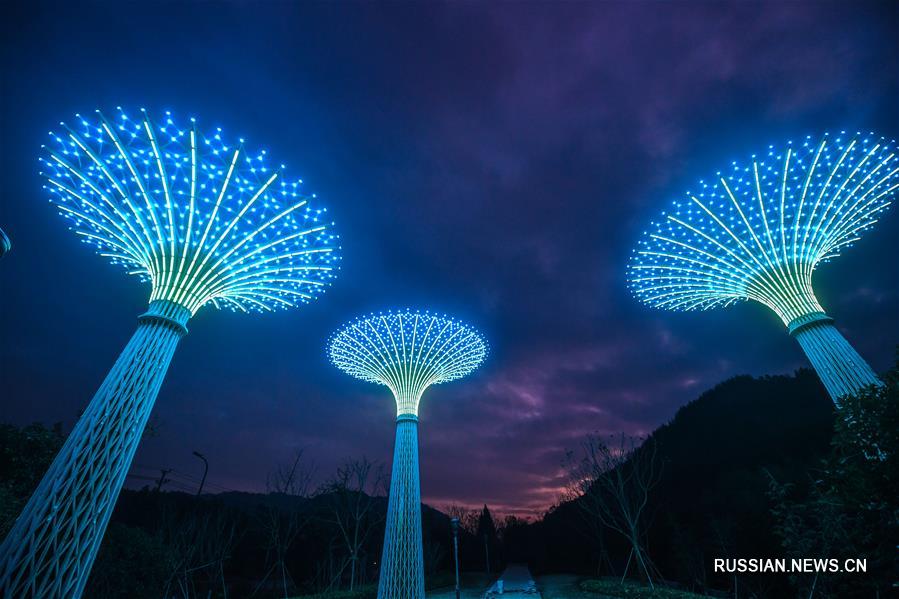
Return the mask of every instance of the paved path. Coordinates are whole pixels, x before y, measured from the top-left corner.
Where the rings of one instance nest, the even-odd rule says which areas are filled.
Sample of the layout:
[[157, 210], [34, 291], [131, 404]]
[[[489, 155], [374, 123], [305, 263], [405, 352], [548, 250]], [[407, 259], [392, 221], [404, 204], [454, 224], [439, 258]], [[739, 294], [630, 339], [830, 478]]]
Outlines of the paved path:
[[[487, 577], [485, 573], [463, 573], [460, 587], [461, 595], [461, 599], [483, 599], [487, 588], [488, 588], [492, 579]], [[455, 593], [453, 585], [430, 590], [426, 594], [427, 599], [455, 599]]]
[[512, 599], [516, 598], [541, 599], [540, 593], [537, 589], [535, 582], [526, 565], [522, 564], [510, 564], [497, 581], [487, 591], [487, 597], [504, 598]]
[[[524, 564], [511, 564], [493, 584], [488, 584], [484, 574], [479, 574], [475, 576], [463, 576], [461, 587], [461, 599], [542, 599], [540, 592], [536, 588], [533, 578]], [[427, 592], [427, 599], [455, 599], [455, 593], [453, 587], [443, 587]], [[498, 593], [498, 580], [503, 580], [503, 594]]]

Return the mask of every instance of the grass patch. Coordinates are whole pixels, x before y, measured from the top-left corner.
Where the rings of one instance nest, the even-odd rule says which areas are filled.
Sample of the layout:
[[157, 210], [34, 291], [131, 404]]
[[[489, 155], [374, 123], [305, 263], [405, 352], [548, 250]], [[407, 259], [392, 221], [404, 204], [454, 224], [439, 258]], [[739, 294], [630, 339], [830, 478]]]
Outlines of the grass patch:
[[[464, 572], [460, 574], [460, 588], [465, 589], [472, 589], [485, 590], [498, 576], [489, 576], [483, 572]], [[446, 572], [426, 577], [425, 581], [426, 591], [440, 589], [453, 588], [455, 585], [455, 576], [453, 572]]]
[[425, 577], [425, 587], [427, 591], [440, 588], [454, 586], [455, 584], [455, 577], [453, 572], [444, 572]]
[[581, 582], [579, 586], [584, 592], [612, 598], [637, 599], [701, 599], [705, 596], [686, 591], [658, 586], [654, 590], [645, 585], [628, 582], [622, 583], [616, 580], [590, 579]]

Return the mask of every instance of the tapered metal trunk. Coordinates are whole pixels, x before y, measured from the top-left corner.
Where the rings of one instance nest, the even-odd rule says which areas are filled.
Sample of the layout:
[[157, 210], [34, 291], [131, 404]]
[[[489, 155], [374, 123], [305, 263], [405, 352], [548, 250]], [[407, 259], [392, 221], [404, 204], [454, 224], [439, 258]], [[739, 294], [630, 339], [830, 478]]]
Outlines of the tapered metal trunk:
[[378, 599], [424, 599], [424, 584], [418, 444], [418, 419], [415, 415], [406, 414], [398, 416], [385, 537], [382, 555], [378, 594]]
[[854, 393], [869, 385], [881, 385], [882, 383], [873, 370], [840, 333], [833, 324], [833, 320], [820, 312], [800, 317], [791, 322], [788, 328], [790, 333], [799, 343], [835, 404], [839, 405], [842, 397], [848, 394]]
[[4, 598], [78, 598], [82, 594], [108, 522], [178, 341], [187, 333], [186, 324], [191, 314], [187, 309], [168, 301], [153, 301], [147, 313], [139, 317], [138, 328], [77, 423], [0, 548], [0, 591]]

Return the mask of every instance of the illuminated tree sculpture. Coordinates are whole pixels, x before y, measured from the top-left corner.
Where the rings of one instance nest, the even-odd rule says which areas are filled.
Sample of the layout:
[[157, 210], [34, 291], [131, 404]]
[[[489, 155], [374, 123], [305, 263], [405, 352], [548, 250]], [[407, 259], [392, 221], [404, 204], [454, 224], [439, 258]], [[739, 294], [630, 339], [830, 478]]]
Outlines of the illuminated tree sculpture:
[[330, 359], [340, 369], [357, 378], [387, 386], [393, 393], [397, 407], [397, 425], [388, 509], [378, 594], [379, 599], [424, 599], [424, 588], [418, 448], [418, 408], [422, 394], [430, 385], [442, 383], [463, 377], [479, 366], [486, 356], [487, 346], [483, 338], [471, 327], [449, 318], [428, 313], [407, 310], [373, 315], [351, 322], [334, 334], [329, 344]]
[[0, 548], [0, 593], [5, 597], [78, 597], [83, 591], [102, 536], [171, 359], [190, 317], [206, 304], [246, 312], [265, 312], [309, 302], [325, 290], [337, 269], [340, 247], [322, 208], [313, 208], [312, 197], [301, 194], [299, 181], [287, 181], [281, 169], [267, 167], [265, 152], [252, 153], [223, 141], [220, 130], [204, 135], [198, 131], [193, 120], [176, 124], [168, 113], [161, 123], [153, 123], [144, 112], [133, 121], [120, 109], [114, 121], [99, 113], [91, 120], [79, 116], [75, 125], [50, 134], [53, 141], [42, 161], [50, 197], [77, 235], [99, 253], [152, 285], [148, 311], [139, 317], [138, 328], [101, 385]]
[[899, 184], [899, 168], [895, 143], [870, 135], [843, 133], [780, 148], [770, 147], [765, 155], [753, 156], [747, 166], [735, 164], [675, 203], [644, 235], [629, 262], [629, 283], [636, 296], [650, 306], [673, 310], [704, 310], [753, 299], [773, 309], [805, 352], [834, 401], [862, 387], [880, 383], [874, 372], [836, 329], [814, 295], [811, 276], [818, 265], [837, 256], [871, 227], [890, 203]]

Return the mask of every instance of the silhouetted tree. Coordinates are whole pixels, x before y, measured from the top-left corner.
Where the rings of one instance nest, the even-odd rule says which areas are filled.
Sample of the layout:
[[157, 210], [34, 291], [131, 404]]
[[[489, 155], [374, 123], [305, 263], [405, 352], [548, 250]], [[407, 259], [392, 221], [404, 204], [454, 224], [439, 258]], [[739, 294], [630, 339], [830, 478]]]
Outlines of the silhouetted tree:
[[267, 493], [285, 497], [287, 501], [280, 504], [268, 503], [262, 508], [260, 517], [261, 525], [265, 535], [265, 551], [268, 570], [257, 586], [257, 592], [273, 574], [277, 574], [284, 597], [288, 597], [296, 585], [287, 564], [287, 555], [298, 535], [307, 521], [300, 502], [309, 497], [316, 466], [303, 460], [304, 450], [296, 450], [294, 458], [289, 464], [279, 464], [267, 477]]
[[349, 590], [353, 591], [360, 577], [364, 577], [364, 568], [360, 568], [360, 560], [364, 558], [363, 550], [373, 531], [383, 520], [383, 515], [374, 510], [374, 497], [384, 494], [386, 477], [383, 466], [372, 462], [363, 457], [357, 460], [348, 460], [338, 467], [336, 474], [319, 489], [318, 493], [326, 497], [329, 505], [325, 519], [335, 527], [340, 542], [346, 551], [346, 556], [335, 577], [335, 581], [339, 581], [348, 564], [349, 567]]
[[469, 508], [456, 504], [450, 504], [443, 507], [441, 510], [451, 518], [457, 518], [460, 523], [460, 528], [472, 535], [476, 535], [480, 516], [479, 510]]
[[497, 529], [494, 521], [489, 509], [485, 504], [479, 515], [476, 534], [477, 538], [481, 540], [484, 546], [486, 570], [489, 576], [491, 572], [491, 548], [496, 545], [497, 535]]
[[780, 482], [772, 474], [770, 493], [773, 500], [777, 532], [789, 557], [823, 556], [842, 558], [866, 558], [866, 575], [834, 574], [794, 577], [794, 581], [808, 596], [845, 597], [885, 593], [896, 580], [895, 548], [899, 533], [899, 363], [885, 377], [885, 385], [868, 387], [856, 394], [844, 397], [836, 419], [830, 454], [819, 469], [809, 473], [808, 479], [800, 483]]
[[36, 423], [20, 428], [6, 424], [0, 425], [0, 539], [6, 536], [28, 499], [35, 489], [65, 440], [59, 422], [49, 429]]
[[594, 489], [595, 479], [594, 465], [584, 456], [576, 456], [574, 451], [568, 450], [563, 465], [568, 477], [563, 495], [563, 499], [571, 502], [577, 506], [580, 517], [576, 522], [571, 522], [570, 528], [588, 537], [594, 545], [597, 557], [595, 574], [603, 575], [603, 564], [613, 576], [615, 571], [607, 552], [605, 534], [607, 527], [600, 515], [603, 508], [603, 503], [608, 499]]
[[[585, 498], [584, 504], [603, 525], [621, 534], [630, 543], [632, 556], [648, 581], [650, 587], [654, 588], [651, 562], [644, 546], [648, 504], [650, 493], [660, 480], [661, 466], [655, 441], [641, 444], [639, 439], [622, 434], [609, 444], [596, 435], [589, 435], [582, 444], [583, 456], [579, 461], [570, 455], [568, 461], [570, 487], [574, 490], [580, 490]], [[630, 557], [622, 578], [626, 577], [630, 561]]]
[[197, 573], [205, 576], [207, 592], [211, 593], [213, 588], [221, 585], [223, 599], [228, 599], [229, 594], [224, 572], [224, 563], [231, 558], [231, 553], [240, 535], [235, 515], [229, 509], [222, 507], [217, 507], [210, 512], [197, 516], [199, 523], [198, 532], [194, 539], [199, 564], [194, 568]]
[[163, 542], [161, 535], [150, 533], [140, 528], [112, 522], [105, 535], [97, 559], [91, 573], [84, 596], [96, 599], [155, 599], [168, 596], [163, 594], [169, 572], [169, 549]]

